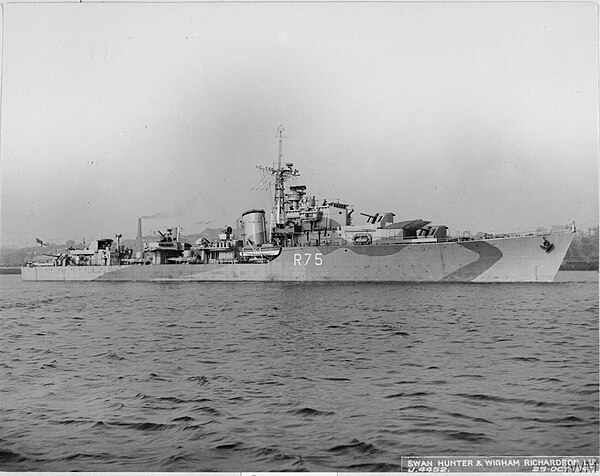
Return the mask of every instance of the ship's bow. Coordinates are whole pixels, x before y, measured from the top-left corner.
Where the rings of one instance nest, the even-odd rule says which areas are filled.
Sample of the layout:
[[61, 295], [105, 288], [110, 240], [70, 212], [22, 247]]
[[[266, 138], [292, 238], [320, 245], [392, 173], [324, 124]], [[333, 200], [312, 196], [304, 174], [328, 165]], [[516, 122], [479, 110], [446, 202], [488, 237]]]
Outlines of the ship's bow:
[[575, 233], [566, 231], [544, 235], [533, 235], [489, 240], [490, 244], [496, 247], [502, 255], [498, 261], [473, 281], [478, 282], [553, 282], [555, 278], [573, 239]]

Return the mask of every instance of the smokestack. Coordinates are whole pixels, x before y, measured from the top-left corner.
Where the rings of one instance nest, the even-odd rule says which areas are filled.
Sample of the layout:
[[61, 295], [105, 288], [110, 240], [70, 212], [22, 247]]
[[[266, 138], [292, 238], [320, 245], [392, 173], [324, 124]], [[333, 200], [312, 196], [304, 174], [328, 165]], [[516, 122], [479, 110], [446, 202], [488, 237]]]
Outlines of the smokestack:
[[142, 235], [142, 217], [138, 218], [138, 228], [136, 242], [136, 252], [142, 252], [143, 250]]

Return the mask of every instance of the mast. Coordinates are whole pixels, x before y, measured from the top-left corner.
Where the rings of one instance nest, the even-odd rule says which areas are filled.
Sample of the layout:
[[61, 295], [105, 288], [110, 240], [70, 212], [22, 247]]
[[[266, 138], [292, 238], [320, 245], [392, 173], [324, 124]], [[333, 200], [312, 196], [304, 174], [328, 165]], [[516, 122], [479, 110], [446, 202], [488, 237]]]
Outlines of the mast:
[[284, 129], [281, 124], [277, 130], [278, 134], [278, 160], [277, 167], [257, 167], [269, 172], [275, 176], [274, 216], [274, 225], [277, 227], [282, 227], [286, 224], [285, 203], [285, 183], [288, 178], [292, 176], [298, 176], [299, 174], [298, 170], [293, 169], [293, 163], [286, 163], [285, 166], [282, 164], [283, 152]]
[[277, 131], [279, 136], [278, 153], [278, 168], [281, 169], [281, 163], [283, 154], [282, 152], [282, 148], [284, 135], [284, 129], [282, 125], [280, 125]]
[[284, 182], [285, 180], [282, 168], [282, 158], [283, 154], [282, 150], [283, 142], [283, 137], [284, 130], [281, 124], [277, 130], [279, 138], [278, 141], [278, 164], [275, 185], [275, 225], [283, 225], [285, 222], [284, 216], [285, 212], [284, 207], [284, 189], [285, 187]]

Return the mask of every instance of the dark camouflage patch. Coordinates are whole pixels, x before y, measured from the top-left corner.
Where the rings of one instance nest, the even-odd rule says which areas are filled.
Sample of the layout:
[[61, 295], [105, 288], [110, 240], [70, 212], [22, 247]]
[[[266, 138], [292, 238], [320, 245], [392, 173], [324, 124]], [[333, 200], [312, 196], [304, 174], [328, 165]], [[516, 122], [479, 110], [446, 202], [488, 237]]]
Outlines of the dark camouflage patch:
[[408, 245], [401, 245], [397, 244], [395, 245], [383, 245], [379, 246], [369, 245], [352, 245], [337, 247], [339, 246], [332, 246], [318, 247], [319, 252], [325, 255], [337, 250], [346, 249], [350, 252], [360, 255], [381, 257], [379, 256], [389, 256], [398, 253]]
[[445, 276], [441, 281], [468, 282], [472, 281], [492, 266], [503, 257], [502, 252], [496, 247], [484, 241], [467, 241], [457, 243], [470, 251], [480, 254], [478, 260], [467, 265]]

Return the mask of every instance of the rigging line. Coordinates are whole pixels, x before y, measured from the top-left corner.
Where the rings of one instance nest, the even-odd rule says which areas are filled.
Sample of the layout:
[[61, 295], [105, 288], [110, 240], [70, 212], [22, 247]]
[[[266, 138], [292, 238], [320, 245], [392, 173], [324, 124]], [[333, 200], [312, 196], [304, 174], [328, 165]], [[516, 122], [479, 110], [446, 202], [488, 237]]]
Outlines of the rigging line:
[[264, 190], [269, 190], [272, 186], [272, 184], [266, 177], [263, 181], [262, 185]]

